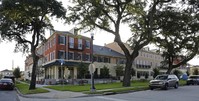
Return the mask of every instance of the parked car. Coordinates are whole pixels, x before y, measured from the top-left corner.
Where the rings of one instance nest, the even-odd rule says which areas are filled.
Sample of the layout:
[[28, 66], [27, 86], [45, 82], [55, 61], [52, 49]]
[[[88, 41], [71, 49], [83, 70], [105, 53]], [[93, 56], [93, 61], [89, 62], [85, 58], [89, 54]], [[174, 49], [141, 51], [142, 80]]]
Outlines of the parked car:
[[15, 83], [15, 77], [13, 76], [5, 76], [2, 78], [7, 78], [12, 79], [13, 83]]
[[14, 84], [12, 80], [13, 79], [6, 78], [4, 78], [0, 80], [0, 89], [13, 90], [14, 88]]
[[177, 76], [175, 75], [163, 74], [165, 75], [159, 75], [155, 77], [155, 79], [150, 81], [149, 84], [149, 88], [152, 90], [156, 88], [159, 88], [167, 90], [169, 86], [170, 87], [173, 87], [177, 89], [179, 85], [179, 80]]
[[187, 85], [191, 85], [189, 84], [195, 85], [195, 84], [199, 85], [199, 75], [193, 75], [189, 76], [189, 77], [187, 81]]

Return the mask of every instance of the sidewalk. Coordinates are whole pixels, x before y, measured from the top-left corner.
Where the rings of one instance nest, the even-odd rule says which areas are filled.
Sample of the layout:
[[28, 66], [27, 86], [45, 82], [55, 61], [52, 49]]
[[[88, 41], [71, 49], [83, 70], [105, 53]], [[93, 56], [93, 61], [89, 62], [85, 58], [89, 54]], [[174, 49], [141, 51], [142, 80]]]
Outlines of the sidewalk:
[[[48, 86], [46, 85], [38, 85], [37, 83], [36, 87], [40, 87], [44, 89], [46, 89], [51, 92], [46, 93], [32, 94], [24, 95], [19, 92], [18, 93], [20, 101], [65, 101], [67, 99], [81, 97], [95, 96], [97, 95], [99, 96], [104, 95], [110, 95], [115, 94], [117, 93], [110, 92], [106, 92], [103, 94], [92, 94], [94, 95], [86, 94], [81, 93], [83, 92], [79, 92], [63, 91], [59, 91], [46, 88], [43, 86]], [[113, 89], [105, 89], [103, 90], [97, 90], [100, 91], [109, 91]], [[122, 88], [114, 88], [117, 89], [124, 89]], [[120, 92], [123, 93], [128, 93], [129, 91], [127, 92]], [[132, 88], [134, 87], [130, 87], [128, 88]]]
[[47, 86], [45, 85], [36, 85], [36, 87], [40, 87], [44, 89], [46, 89], [51, 92], [46, 93], [32, 94], [24, 95], [17, 91], [18, 92], [18, 96], [20, 100], [21, 101], [38, 101], [38, 99], [42, 99], [42, 101], [44, 100], [45, 101], [56, 101], [57, 99], [61, 99], [59, 100], [64, 99], [78, 97], [88, 96], [86, 95], [88, 94], [85, 94], [78, 92], [62, 91], [58, 91], [46, 88], [43, 86]]

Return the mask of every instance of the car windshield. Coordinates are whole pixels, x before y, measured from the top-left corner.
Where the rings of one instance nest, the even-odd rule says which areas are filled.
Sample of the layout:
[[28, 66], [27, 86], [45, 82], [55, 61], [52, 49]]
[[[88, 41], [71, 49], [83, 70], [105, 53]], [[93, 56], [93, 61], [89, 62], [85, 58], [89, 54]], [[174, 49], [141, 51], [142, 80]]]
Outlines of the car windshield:
[[0, 82], [12, 82], [12, 80], [10, 79], [4, 79], [0, 80]]
[[166, 76], [160, 75], [162, 76], [158, 76], [154, 79], [157, 80], [166, 80], [168, 76]]

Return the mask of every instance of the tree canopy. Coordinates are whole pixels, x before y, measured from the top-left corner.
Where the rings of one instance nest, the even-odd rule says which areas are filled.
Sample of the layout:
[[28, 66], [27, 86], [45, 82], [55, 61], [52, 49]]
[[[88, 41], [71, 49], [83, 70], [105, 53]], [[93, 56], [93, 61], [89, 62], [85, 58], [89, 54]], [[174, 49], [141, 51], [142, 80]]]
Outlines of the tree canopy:
[[[158, 29], [157, 34], [154, 38], [154, 41], [161, 51], [164, 59], [163, 64], [163, 66], [168, 66], [168, 68], [167, 73], [170, 74], [171, 70], [185, 64], [190, 60], [197, 54], [198, 54], [199, 46], [199, 18], [198, 14], [194, 11], [191, 11], [195, 8], [183, 7], [185, 8], [179, 7], [177, 7], [167, 6], [158, 11], [156, 17], [160, 19], [156, 20], [157, 27]], [[181, 3], [183, 4], [178, 4], [181, 5], [189, 5], [185, 3]]]
[[15, 50], [18, 51], [26, 52], [30, 52], [32, 56], [33, 60], [33, 66], [31, 80], [30, 88], [28, 89], [35, 89], [36, 73], [37, 61], [38, 63], [39, 58], [38, 54], [36, 51], [36, 49], [41, 42], [45, 40], [45, 29], [53, 29], [53, 27], [49, 18], [54, 16], [57, 18], [65, 18], [66, 11], [62, 5], [62, 3], [55, 0], [2, 0], [2, 2], [0, 8], [0, 31], [1, 39], [4, 40], [16, 41], [17, 42]]
[[[154, 26], [154, 15], [156, 11], [156, 9], [161, 7], [162, 4], [171, 2], [173, 0], [118, 0], [73, 0], [72, 2], [74, 5], [68, 7], [69, 12], [70, 12], [67, 16], [67, 22], [69, 23], [73, 22], [78, 24], [80, 29], [85, 29], [88, 31], [98, 28], [107, 32], [115, 36], [114, 40], [120, 47], [123, 51], [126, 57], [126, 63], [123, 84], [123, 86], [130, 86], [131, 72], [132, 64], [134, 60], [138, 55], [139, 54], [139, 50], [150, 43], [152, 39]], [[123, 24], [127, 24], [131, 30], [132, 32], [132, 36], [129, 40], [128, 42], [131, 47], [133, 50], [133, 52], [129, 51], [122, 41], [121, 39], [121, 35], [125, 35], [120, 28]]]
[[14, 69], [13, 74], [15, 77], [16, 78], [20, 78], [21, 76], [21, 72], [19, 67], [18, 67]]

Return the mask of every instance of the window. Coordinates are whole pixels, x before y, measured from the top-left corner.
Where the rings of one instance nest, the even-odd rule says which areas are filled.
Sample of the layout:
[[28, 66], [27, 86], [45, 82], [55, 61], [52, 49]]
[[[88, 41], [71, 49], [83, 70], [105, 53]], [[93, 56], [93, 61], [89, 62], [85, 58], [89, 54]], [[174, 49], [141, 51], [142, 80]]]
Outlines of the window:
[[93, 56], [93, 60], [94, 62], [97, 61], [97, 57], [95, 56]]
[[50, 60], [52, 60], [52, 51], [50, 54]]
[[59, 36], [59, 44], [65, 44], [65, 36]]
[[82, 54], [81, 53], [77, 53], [77, 60], [82, 60]]
[[47, 42], [47, 49], [49, 49], [49, 42]]
[[44, 63], [48, 62], [47, 55], [44, 59]]
[[74, 38], [73, 37], [69, 37], [69, 48], [74, 48]]
[[51, 52], [50, 55], [50, 60], [54, 60], [55, 58], [55, 54], [54, 56], [55, 52]]
[[78, 39], [78, 49], [82, 49], [82, 39]]
[[73, 61], [74, 57], [74, 52], [69, 52], [69, 57], [68, 55], [69, 60], [72, 59]]
[[103, 61], [102, 57], [99, 56], [98, 58], [98, 62], [102, 62]]
[[90, 61], [90, 54], [86, 54], [85, 57], [85, 61]]
[[54, 46], [53, 40], [55, 39], [51, 39], [50, 44], [51, 42], [50, 47], [52, 47]]
[[65, 59], [65, 54], [64, 50], [60, 50], [59, 52], [58, 50], [58, 59]]
[[52, 42], [53, 40], [53, 45], [57, 44], [56, 43], [56, 39], [55, 35], [53, 39]]
[[89, 49], [90, 49], [90, 41], [88, 40], [86, 40], [86, 48]]
[[104, 63], [110, 63], [110, 58], [106, 57], [104, 59]]

